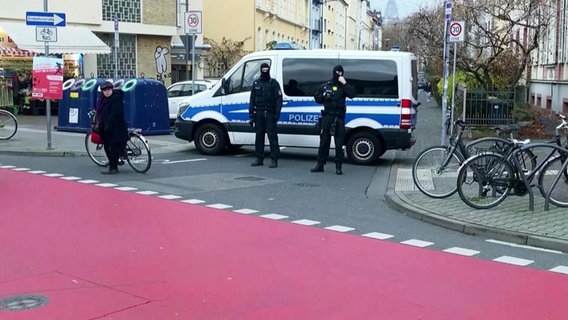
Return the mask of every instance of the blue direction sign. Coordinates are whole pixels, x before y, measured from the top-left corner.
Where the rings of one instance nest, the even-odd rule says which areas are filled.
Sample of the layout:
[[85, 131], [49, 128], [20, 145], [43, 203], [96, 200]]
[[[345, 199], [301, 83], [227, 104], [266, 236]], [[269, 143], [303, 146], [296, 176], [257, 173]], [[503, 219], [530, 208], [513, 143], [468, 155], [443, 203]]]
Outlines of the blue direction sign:
[[49, 26], [62, 27], [66, 26], [66, 17], [65, 13], [43, 12], [26, 12], [26, 25], [33, 26]]

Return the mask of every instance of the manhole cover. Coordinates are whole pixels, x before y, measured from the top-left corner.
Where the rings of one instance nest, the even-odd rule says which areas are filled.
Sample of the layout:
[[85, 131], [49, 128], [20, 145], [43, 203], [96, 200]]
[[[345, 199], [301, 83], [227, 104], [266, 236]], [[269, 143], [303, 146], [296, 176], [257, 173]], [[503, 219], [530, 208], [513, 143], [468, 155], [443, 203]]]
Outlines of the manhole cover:
[[37, 308], [45, 305], [49, 302], [49, 298], [44, 296], [34, 295], [19, 295], [0, 299], [0, 311], [22, 311]]
[[250, 176], [243, 176], [245, 177], [240, 177], [234, 178], [237, 180], [252, 181], [256, 181], [265, 180], [265, 178]]

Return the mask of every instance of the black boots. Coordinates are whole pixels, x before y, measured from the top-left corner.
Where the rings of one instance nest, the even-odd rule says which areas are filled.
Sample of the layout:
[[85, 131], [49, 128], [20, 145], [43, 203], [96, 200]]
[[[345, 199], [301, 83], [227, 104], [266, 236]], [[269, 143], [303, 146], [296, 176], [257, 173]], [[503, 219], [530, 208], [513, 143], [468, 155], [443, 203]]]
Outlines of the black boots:
[[342, 168], [341, 164], [336, 164], [336, 174], [338, 175], [342, 175], [342, 173], [343, 175]]
[[253, 161], [250, 165], [253, 166], [263, 166], [263, 161], [262, 159], [258, 159], [257, 157], [257, 159]]
[[109, 169], [108, 171], [106, 170], [100, 172], [103, 174], [111, 174], [113, 175], [118, 173], [118, 169]]
[[278, 161], [274, 159], [272, 159], [270, 164], [269, 167], [270, 168], [277, 168], [278, 166]]
[[310, 169], [310, 172], [314, 173], [317, 172], [323, 172], [324, 170], [324, 164], [321, 162], [317, 162], [316, 166], [314, 168]]

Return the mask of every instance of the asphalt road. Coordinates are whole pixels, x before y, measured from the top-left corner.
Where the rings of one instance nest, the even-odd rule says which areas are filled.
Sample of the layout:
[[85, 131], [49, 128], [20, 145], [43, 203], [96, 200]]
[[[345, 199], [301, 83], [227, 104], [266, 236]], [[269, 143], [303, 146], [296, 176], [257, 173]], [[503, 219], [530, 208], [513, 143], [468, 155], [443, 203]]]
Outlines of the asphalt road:
[[[390, 208], [385, 203], [384, 199], [393, 163], [413, 161], [402, 152], [388, 151], [377, 166], [358, 166], [345, 164], [343, 176], [335, 175], [333, 164], [327, 166], [325, 173], [310, 173], [309, 169], [315, 164], [315, 151], [307, 149], [284, 149], [277, 169], [269, 169], [267, 165], [260, 167], [250, 167], [249, 163], [253, 160], [253, 149], [246, 147], [237, 152], [223, 156], [207, 157], [199, 154], [192, 148], [179, 152], [158, 155], [154, 158], [152, 167], [147, 174], [137, 174], [126, 166], [120, 168], [121, 173], [115, 176], [101, 175], [101, 168], [95, 166], [87, 157], [46, 157], [0, 156], [0, 164], [15, 164], [37, 170], [41, 170], [137, 188], [137, 192], [154, 192], [193, 200], [198, 204], [257, 215], [269, 215], [286, 223], [292, 222], [312, 225], [317, 228], [326, 228], [361, 235], [383, 238], [387, 241], [399, 242], [417, 246], [426, 246], [425, 250], [459, 252], [478, 251], [474, 258], [502, 261], [516, 261], [516, 258], [532, 262], [527, 267], [546, 270], [565, 264], [566, 254], [534, 248], [502, 243], [480, 237], [469, 236], [416, 220]], [[33, 186], [29, 194], [33, 197]]]

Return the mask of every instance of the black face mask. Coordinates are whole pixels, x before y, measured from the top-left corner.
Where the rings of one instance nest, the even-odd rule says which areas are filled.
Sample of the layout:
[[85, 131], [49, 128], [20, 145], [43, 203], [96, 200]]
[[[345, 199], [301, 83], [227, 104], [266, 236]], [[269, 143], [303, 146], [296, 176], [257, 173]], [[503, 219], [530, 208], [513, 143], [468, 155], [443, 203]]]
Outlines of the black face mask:
[[[267, 64], [263, 63], [261, 66], [260, 70], [261, 72], [260, 78], [263, 80], [267, 80], [270, 79], [270, 68]], [[266, 68], [266, 71], [263, 71], [264, 68]]]
[[338, 78], [341, 76], [343, 76], [343, 69], [341, 65], [338, 65], [333, 68], [332, 83], [335, 84], [339, 83]]

